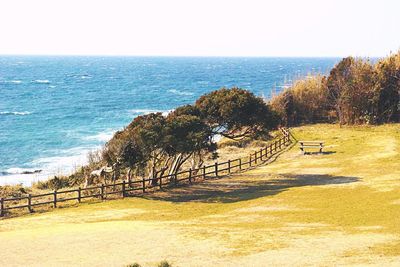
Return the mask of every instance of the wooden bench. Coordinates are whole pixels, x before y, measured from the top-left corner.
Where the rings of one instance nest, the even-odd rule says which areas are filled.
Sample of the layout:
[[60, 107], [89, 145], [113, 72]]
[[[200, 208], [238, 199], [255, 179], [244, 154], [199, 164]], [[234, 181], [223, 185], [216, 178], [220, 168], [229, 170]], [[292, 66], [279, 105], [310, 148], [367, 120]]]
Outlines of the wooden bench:
[[300, 149], [304, 154], [306, 153], [305, 150], [307, 148], [317, 148], [319, 149], [319, 153], [322, 153], [322, 150], [324, 146], [324, 142], [322, 141], [299, 141], [300, 145]]

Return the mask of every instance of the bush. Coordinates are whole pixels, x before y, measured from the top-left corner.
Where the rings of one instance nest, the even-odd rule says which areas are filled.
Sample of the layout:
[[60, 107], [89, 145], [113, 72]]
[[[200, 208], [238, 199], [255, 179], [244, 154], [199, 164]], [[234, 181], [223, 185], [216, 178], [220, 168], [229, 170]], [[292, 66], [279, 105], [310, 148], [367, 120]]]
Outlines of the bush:
[[283, 124], [289, 126], [305, 123], [325, 122], [330, 120], [328, 115], [328, 96], [326, 88], [326, 78], [322, 76], [307, 76], [305, 79], [296, 81], [293, 85], [272, 99], [269, 103], [272, 109], [276, 111], [280, 116]]
[[290, 87], [269, 101], [269, 106], [280, 115], [282, 123], [289, 126], [305, 123], [330, 122], [334, 119], [338, 120], [340, 124], [373, 124], [400, 121], [400, 52], [380, 60], [376, 64], [372, 64], [369, 60], [349, 57], [342, 59], [330, 72], [329, 77], [318, 76], [310, 77], [297, 81]]
[[375, 107], [375, 112], [377, 120], [376, 123], [396, 122], [400, 122], [400, 96], [399, 98], [400, 90], [400, 51], [396, 54], [388, 57], [377, 62], [375, 66], [375, 77], [376, 82], [373, 103]]
[[69, 176], [54, 176], [54, 177], [44, 181], [39, 181], [33, 184], [33, 187], [43, 190], [49, 189], [54, 190], [58, 190], [62, 188], [77, 186], [82, 183], [83, 183], [84, 179], [84, 175], [78, 175], [81, 173], [79, 172], [76, 173]]
[[329, 95], [330, 106], [336, 110], [340, 124], [355, 124], [372, 123], [376, 120], [375, 115], [373, 102], [375, 81], [374, 80], [374, 68], [368, 60], [356, 59], [349, 57], [339, 62], [331, 71], [327, 81], [327, 87]]
[[172, 267], [172, 264], [171, 264], [164, 260], [165, 261], [162, 261], [156, 266], [161, 267]]
[[20, 185], [10, 185], [0, 186], [0, 197], [8, 198], [12, 197], [10, 198], [20, 197], [25, 195], [29, 193], [28, 192], [27, 188], [23, 187], [22, 184], [18, 184]]

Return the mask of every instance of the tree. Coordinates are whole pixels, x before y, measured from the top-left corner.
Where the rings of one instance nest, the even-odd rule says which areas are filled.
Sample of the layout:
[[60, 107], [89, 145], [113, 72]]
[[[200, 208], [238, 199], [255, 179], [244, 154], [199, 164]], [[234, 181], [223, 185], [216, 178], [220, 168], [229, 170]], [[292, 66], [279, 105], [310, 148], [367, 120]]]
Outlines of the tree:
[[340, 124], [351, 124], [370, 123], [374, 121], [374, 110], [372, 101], [374, 93], [373, 89], [374, 87], [374, 70], [369, 61], [348, 57], [339, 62], [331, 71], [327, 81], [327, 87], [331, 106], [336, 110]]
[[203, 158], [205, 154], [216, 151], [216, 145], [212, 139], [212, 128], [204, 122], [200, 116], [200, 112], [195, 106], [187, 105], [188, 106], [179, 107], [168, 115], [167, 120], [165, 142], [168, 154], [173, 157], [173, 162], [170, 169], [170, 174], [176, 174], [184, 163], [190, 158], [192, 158], [191, 167], [193, 169], [197, 169], [201, 167], [204, 161]]
[[378, 61], [375, 67], [375, 77], [376, 83], [375, 88], [374, 103], [376, 107], [376, 114], [378, 123], [382, 123], [394, 121], [400, 121], [399, 107], [400, 81], [400, 51], [397, 54], [389, 56], [390, 57]]
[[147, 170], [148, 178], [151, 179], [151, 184], [156, 184], [158, 174], [164, 170], [157, 169], [163, 162], [166, 155], [165, 142], [165, 136], [166, 120], [162, 113], [150, 113], [150, 114], [139, 116], [130, 123], [127, 128], [128, 134], [135, 142], [140, 149], [143, 160], [147, 162]]
[[240, 139], [246, 137], [252, 137], [268, 133], [268, 131], [276, 127], [279, 121], [276, 113], [272, 111], [264, 102], [262, 98], [257, 97], [252, 93], [246, 90], [235, 87], [231, 89], [223, 88], [201, 96], [196, 102], [195, 105], [199, 110], [203, 119], [212, 129], [214, 135], [219, 134], [225, 137], [233, 139]]

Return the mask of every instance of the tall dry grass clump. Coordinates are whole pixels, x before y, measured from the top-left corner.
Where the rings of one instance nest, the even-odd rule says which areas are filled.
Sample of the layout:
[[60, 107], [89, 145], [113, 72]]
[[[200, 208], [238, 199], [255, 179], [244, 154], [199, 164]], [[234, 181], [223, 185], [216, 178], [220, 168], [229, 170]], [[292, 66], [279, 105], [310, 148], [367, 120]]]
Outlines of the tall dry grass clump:
[[305, 79], [296, 81], [291, 87], [286, 89], [282, 93], [271, 99], [270, 104], [273, 110], [275, 110], [280, 116], [283, 123], [284, 124], [289, 126], [304, 123], [311, 123], [325, 121], [329, 118], [328, 105], [328, 93], [326, 89], [326, 78], [320, 75], [314, 76], [308, 75]]
[[367, 59], [348, 57], [343, 59], [333, 67], [328, 76], [308, 76], [304, 79], [296, 81], [292, 86], [270, 100], [269, 104], [281, 117], [282, 123], [289, 126], [305, 123], [311, 123], [337, 121], [341, 124], [376, 124], [400, 121], [400, 51], [374, 63]]

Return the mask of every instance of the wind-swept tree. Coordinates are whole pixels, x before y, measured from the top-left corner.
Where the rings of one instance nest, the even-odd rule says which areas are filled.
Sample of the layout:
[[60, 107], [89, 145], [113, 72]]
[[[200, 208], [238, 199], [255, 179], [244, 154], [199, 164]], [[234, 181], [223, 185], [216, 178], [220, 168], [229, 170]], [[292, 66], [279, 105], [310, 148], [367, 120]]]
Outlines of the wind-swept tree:
[[201, 167], [204, 161], [204, 156], [208, 153], [216, 151], [216, 145], [212, 140], [212, 130], [199, 115], [201, 114], [195, 106], [188, 105], [178, 108], [167, 116], [167, 123], [165, 141], [167, 152], [173, 158], [173, 162], [170, 168], [169, 174], [176, 174], [186, 161], [191, 158], [191, 169], [197, 169]]
[[268, 133], [268, 131], [276, 127], [279, 121], [276, 113], [270, 110], [262, 98], [256, 96], [249, 91], [235, 87], [231, 89], [223, 88], [204, 95], [197, 100], [195, 105], [199, 110], [203, 119], [212, 128], [213, 134], [219, 134], [225, 137], [233, 139], [240, 139], [246, 137], [252, 137]]

